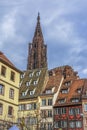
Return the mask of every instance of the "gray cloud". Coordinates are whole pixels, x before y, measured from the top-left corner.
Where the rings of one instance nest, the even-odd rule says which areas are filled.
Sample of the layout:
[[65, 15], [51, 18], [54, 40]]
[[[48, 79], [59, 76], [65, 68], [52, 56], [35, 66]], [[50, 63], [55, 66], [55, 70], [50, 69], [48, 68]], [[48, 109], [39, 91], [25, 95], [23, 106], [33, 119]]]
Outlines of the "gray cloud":
[[87, 29], [86, 31], [87, 25], [87, 19], [86, 15], [87, 9], [87, 1], [85, 0], [81, 1], [77, 0], [69, 1], [71, 0], [57, 0], [53, 1], [47, 0], [36, 0], [38, 1], [32, 0], [33, 1], [27, 0], [4, 0], [0, 2], [0, 50], [4, 52], [13, 63], [20, 69], [25, 69], [27, 64], [28, 44], [28, 43], [32, 41], [32, 36], [33, 38], [34, 31], [36, 24], [36, 19], [38, 11], [40, 12], [41, 16], [41, 24], [45, 41], [45, 42], [48, 46], [48, 62], [49, 68], [53, 68], [54, 67], [68, 64], [78, 71], [82, 78], [87, 76], [87, 67], [86, 58], [87, 53], [85, 53], [87, 48], [86, 42], [87, 40]]

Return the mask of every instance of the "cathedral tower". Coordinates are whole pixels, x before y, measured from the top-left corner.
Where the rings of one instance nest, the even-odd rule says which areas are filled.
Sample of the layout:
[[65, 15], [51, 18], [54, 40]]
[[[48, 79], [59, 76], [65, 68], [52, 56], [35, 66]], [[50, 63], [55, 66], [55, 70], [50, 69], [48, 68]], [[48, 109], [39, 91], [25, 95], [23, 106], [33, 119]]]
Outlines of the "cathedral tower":
[[32, 43], [29, 44], [28, 60], [27, 69], [31, 70], [32, 69], [44, 68], [47, 67], [47, 47], [44, 43], [44, 40], [41, 27], [40, 24], [40, 16], [38, 12], [37, 22], [34, 35], [32, 42]]

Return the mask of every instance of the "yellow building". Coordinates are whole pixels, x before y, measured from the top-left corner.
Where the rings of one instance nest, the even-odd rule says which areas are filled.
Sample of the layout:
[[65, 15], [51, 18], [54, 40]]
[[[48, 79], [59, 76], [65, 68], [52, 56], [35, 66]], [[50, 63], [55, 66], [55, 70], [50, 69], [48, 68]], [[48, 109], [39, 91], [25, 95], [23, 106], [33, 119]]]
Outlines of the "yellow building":
[[6, 127], [11, 127], [9, 126], [13, 123], [17, 123], [17, 119], [18, 105], [19, 89], [20, 76], [20, 72], [8, 59], [1, 51], [0, 53], [0, 129], [3, 129], [4, 125]]
[[32, 130], [37, 129], [39, 129], [36, 127], [39, 127], [39, 115], [40, 117], [39, 109], [40, 109], [38, 97], [39, 94], [43, 92], [41, 91], [45, 88], [44, 87], [46, 84], [48, 76], [47, 73], [47, 69], [45, 68], [41, 69], [28, 70], [21, 75], [21, 79], [22, 77], [21, 81], [19, 100], [19, 111], [18, 113], [19, 123], [22, 125], [20, 126], [24, 128], [25, 125], [28, 129]]

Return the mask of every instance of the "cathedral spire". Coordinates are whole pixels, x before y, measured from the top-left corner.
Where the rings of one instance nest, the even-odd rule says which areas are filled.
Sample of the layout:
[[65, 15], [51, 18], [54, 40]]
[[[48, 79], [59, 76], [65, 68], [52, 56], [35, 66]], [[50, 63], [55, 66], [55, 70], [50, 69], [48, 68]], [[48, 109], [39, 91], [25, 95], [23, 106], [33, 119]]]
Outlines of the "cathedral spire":
[[29, 48], [28, 59], [27, 69], [31, 69], [29, 70], [33, 69], [37, 69], [47, 67], [47, 47], [44, 43], [44, 41], [42, 31], [40, 24], [40, 15], [38, 12], [37, 21], [37, 22], [34, 35], [32, 42], [32, 43], [29, 44]]
[[39, 37], [41, 37], [43, 40], [42, 28], [41, 30], [40, 19], [40, 13], [38, 11], [37, 22], [34, 35], [33, 40], [34, 40]]

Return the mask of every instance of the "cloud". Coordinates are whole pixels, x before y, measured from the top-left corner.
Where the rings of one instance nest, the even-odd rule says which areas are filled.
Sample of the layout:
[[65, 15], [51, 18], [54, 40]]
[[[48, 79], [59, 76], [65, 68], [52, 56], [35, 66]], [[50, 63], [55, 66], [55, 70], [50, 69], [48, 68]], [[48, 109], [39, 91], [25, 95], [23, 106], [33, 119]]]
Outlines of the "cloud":
[[75, 68], [83, 75], [85, 71], [83, 71], [86, 66], [86, 58], [87, 54], [85, 53], [87, 48], [86, 42], [87, 40], [86, 33], [87, 35], [86, 27], [87, 29], [87, 20], [85, 12], [87, 12], [87, 1], [85, 0], [81, 1], [77, 0], [69, 1], [71, 0], [57, 0], [53, 1], [47, 0], [36, 0], [38, 1], [32, 0], [33, 1], [25, 0], [2, 0], [4, 1], [0, 1], [0, 5], [1, 9], [0, 14], [0, 49], [5, 52], [5, 53], [12, 61], [18, 68], [25, 68], [27, 60], [28, 49], [28, 45], [29, 41], [32, 41], [32, 36], [33, 38], [34, 31], [36, 24], [36, 19], [38, 11], [40, 12], [41, 16], [41, 24], [44, 37], [46, 44], [47, 42], [48, 48], [48, 60], [49, 68], [50, 68], [67, 64], [71, 65]]
[[[2, 40], [6, 39], [5, 40], [7, 39], [15, 36], [15, 22], [16, 18], [15, 20], [16, 11], [14, 11], [9, 14], [5, 15], [3, 19], [1, 24], [2, 36]], [[4, 37], [3, 38], [3, 36], [4, 36]]]

